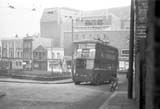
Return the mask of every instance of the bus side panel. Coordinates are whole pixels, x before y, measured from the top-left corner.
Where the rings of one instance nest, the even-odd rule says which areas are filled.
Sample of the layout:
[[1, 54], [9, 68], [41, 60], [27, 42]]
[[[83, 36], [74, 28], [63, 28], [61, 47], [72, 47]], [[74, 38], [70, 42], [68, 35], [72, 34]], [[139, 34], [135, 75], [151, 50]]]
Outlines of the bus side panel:
[[95, 79], [95, 74], [97, 77], [96, 79], [99, 79], [97, 80], [101, 82], [110, 81], [112, 76], [116, 76], [116, 72], [115, 71], [103, 70], [95, 70], [93, 76], [94, 74], [93, 79]]

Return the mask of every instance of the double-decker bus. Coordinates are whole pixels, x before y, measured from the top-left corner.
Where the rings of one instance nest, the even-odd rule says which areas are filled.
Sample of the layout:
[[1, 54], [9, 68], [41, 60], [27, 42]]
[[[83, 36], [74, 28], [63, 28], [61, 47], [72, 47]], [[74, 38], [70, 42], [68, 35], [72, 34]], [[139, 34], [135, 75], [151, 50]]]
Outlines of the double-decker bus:
[[75, 53], [74, 54], [74, 71], [73, 80], [75, 84], [79, 84], [82, 82], [91, 82], [91, 84], [95, 84], [95, 85], [108, 81], [110, 81], [112, 76], [115, 76], [116, 78], [118, 67], [118, 49], [107, 44], [101, 41], [94, 40], [92, 41], [87, 40], [85, 41], [80, 41], [74, 42]]

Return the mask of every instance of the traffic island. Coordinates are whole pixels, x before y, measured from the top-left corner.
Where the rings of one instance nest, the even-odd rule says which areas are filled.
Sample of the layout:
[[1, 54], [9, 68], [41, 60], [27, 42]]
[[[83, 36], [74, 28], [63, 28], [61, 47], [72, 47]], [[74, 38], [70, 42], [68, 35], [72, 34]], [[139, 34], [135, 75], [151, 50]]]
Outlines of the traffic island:
[[4, 97], [6, 94], [4, 92], [0, 92], [0, 97]]

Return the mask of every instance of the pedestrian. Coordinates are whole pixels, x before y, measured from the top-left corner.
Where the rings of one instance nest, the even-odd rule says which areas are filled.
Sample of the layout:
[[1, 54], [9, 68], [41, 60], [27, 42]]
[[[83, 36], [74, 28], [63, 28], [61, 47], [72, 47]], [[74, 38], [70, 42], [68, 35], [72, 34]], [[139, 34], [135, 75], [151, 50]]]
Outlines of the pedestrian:
[[113, 76], [112, 75], [110, 86], [110, 90], [113, 91], [117, 89], [118, 89], [118, 78], [117, 78]]

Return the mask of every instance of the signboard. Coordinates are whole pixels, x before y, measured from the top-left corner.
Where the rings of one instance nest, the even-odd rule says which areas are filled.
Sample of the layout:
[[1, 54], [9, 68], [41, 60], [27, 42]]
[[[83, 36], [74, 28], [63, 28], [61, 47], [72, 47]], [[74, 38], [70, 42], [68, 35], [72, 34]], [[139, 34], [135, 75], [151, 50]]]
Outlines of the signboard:
[[82, 49], [82, 53], [81, 56], [84, 57], [89, 57], [90, 50], [88, 49]]
[[90, 49], [95, 48], [95, 44], [93, 43], [90, 43], [86, 44], [78, 44], [78, 48], [81, 49]]
[[94, 60], [87, 60], [86, 67], [86, 69], [92, 69], [94, 66]]

